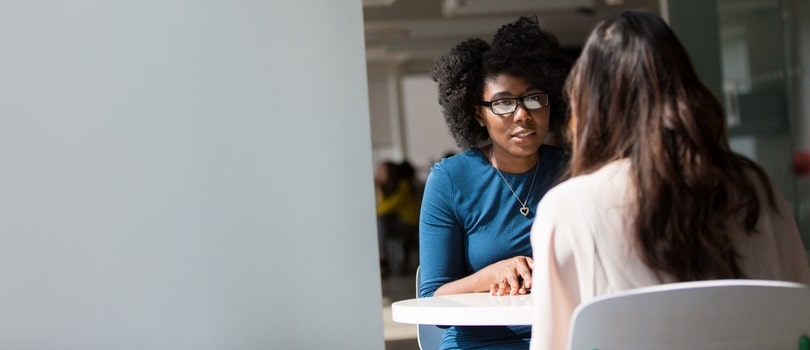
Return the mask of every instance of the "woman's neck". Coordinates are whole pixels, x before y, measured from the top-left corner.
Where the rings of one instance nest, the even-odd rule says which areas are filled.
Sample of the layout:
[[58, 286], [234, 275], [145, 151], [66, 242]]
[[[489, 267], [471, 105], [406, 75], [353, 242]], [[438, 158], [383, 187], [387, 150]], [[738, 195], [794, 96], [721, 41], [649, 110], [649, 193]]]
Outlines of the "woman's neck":
[[482, 149], [482, 153], [487, 157], [492, 165], [501, 171], [514, 174], [519, 174], [527, 172], [535, 166], [539, 160], [539, 151], [526, 156], [516, 156], [503, 151], [498, 151], [491, 145], [490, 145]]

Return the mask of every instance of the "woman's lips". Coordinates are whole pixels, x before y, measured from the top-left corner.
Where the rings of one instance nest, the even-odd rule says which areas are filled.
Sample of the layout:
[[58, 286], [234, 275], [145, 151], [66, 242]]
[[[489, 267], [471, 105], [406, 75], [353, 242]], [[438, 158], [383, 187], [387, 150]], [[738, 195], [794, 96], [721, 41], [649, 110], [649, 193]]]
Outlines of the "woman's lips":
[[522, 131], [515, 133], [512, 134], [511, 137], [518, 138], [525, 138], [532, 135], [536, 134], [536, 131], [532, 130], [522, 130]]

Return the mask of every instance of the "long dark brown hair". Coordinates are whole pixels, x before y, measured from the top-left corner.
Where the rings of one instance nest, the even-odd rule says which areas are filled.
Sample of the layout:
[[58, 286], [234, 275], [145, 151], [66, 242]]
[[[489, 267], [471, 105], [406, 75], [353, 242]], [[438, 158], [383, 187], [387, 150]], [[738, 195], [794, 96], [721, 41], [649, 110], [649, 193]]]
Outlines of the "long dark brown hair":
[[[565, 89], [570, 101], [571, 121], [568, 130], [572, 145], [572, 156], [569, 172], [571, 176], [590, 173], [615, 160], [628, 158], [632, 166], [631, 179], [635, 194], [630, 232], [635, 235], [645, 263], [660, 275], [667, 274], [679, 281], [745, 277], [738, 263], [738, 256], [729, 227], [738, 217], [749, 235], [754, 233], [761, 205], [775, 206], [773, 192], [766, 174], [753, 162], [732, 152], [728, 144], [722, 107], [708, 88], [701, 83], [683, 46], [665, 22], [656, 15], [640, 12], [626, 12], [598, 24], [588, 39], [581, 55], [568, 78]], [[768, 204], [759, 203], [755, 181], [760, 181], [765, 188]]]

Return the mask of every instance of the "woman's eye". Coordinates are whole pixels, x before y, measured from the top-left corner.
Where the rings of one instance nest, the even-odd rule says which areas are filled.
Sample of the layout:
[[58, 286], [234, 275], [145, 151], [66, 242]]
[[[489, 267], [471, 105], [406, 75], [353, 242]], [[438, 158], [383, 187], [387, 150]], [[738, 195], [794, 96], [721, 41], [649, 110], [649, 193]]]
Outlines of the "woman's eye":
[[504, 100], [500, 100], [494, 101], [492, 102], [492, 106], [503, 107], [507, 107], [511, 106], [515, 104], [515, 101], [510, 99], [506, 99]]

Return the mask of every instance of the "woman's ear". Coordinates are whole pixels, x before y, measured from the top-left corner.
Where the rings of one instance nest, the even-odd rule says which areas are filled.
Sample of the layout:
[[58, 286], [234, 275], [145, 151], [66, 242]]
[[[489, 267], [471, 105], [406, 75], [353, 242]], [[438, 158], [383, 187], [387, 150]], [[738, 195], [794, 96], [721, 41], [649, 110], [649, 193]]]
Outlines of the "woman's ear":
[[481, 127], [485, 127], [486, 126], [485, 119], [482, 115], [482, 109], [480, 108], [476, 108], [476, 114], [475, 118], [478, 123]]

